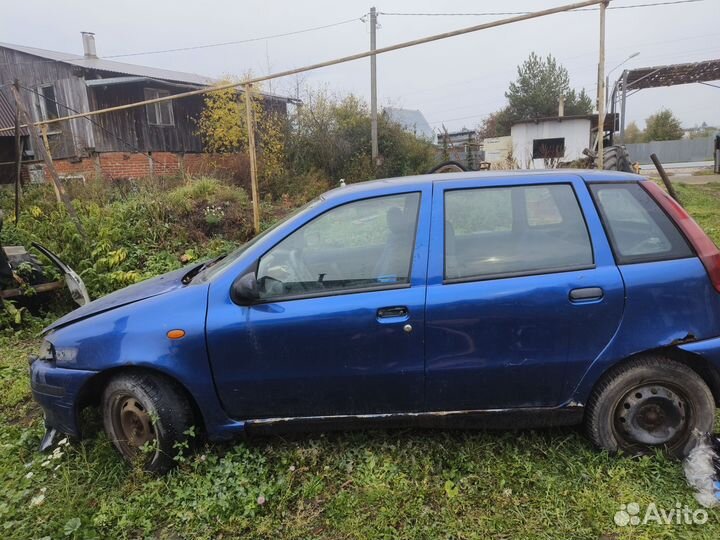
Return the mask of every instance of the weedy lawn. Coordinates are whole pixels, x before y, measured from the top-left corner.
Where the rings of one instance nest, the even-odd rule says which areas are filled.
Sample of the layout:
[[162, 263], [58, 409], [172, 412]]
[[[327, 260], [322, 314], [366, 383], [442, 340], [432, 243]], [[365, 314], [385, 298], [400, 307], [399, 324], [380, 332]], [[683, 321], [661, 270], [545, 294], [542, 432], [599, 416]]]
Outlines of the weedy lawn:
[[[659, 455], [635, 459], [611, 456], [594, 450], [577, 429], [506, 432], [402, 430], [266, 437], [222, 445], [201, 445], [199, 450], [179, 463], [177, 469], [165, 477], [151, 477], [122, 463], [101, 432], [80, 443], [63, 443], [50, 455], [35, 452], [43, 432], [41, 414], [30, 400], [26, 357], [39, 344], [36, 335], [44, 321], [34, 321], [30, 327], [0, 337], [0, 534], [4, 538], [366, 538], [566, 538], [581, 539], [720, 538], [720, 511], [712, 510], [705, 525], [616, 525], [613, 518], [621, 504], [638, 503], [643, 510], [650, 502], [667, 511], [680, 507], [699, 508], [684, 480], [680, 464]], [[720, 242], [720, 184], [679, 187], [681, 199], [716, 242]]]

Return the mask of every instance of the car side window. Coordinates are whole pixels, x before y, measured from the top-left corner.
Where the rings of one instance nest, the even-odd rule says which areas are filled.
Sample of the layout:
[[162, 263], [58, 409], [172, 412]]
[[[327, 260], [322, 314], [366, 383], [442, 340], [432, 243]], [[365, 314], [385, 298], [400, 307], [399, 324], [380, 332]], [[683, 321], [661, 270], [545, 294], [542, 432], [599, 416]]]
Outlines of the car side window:
[[593, 265], [593, 254], [589, 234], [577, 199], [571, 186], [566, 184], [520, 186], [462, 189], [445, 192], [445, 279], [452, 280], [485, 279], [499, 277], [586, 268]]
[[693, 253], [686, 241], [670, 219], [646, 191], [638, 183], [624, 184], [592, 184], [590, 188], [606, 228], [618, 264], [645, 262], [690, 257]]
[[379, 197], [352, 202], [332, 209], [319, 216], [284, 239], [264, 255], [259, 261], [257, 277], [260, 297], [265, 299], [394, 286], [409, 283], [418, 217], [420, 193], [403, 194]]

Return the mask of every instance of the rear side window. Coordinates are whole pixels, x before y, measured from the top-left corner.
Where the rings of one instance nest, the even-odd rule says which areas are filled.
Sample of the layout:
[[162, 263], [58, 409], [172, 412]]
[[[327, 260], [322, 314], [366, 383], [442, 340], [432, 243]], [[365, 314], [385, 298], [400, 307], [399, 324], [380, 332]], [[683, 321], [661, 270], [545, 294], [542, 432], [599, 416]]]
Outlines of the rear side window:
[[604, 223], [618, 264], [624, 264], [684, 258], [693, 256], [693, 252], [675, 225], [646, 191], [636, 182], [626, 184], [593, 184], [590, 188]]
[[500, 187], [454, 190], [445, 192], [445, 277], [449, 280], [467, 280], [564, 271], [592, 266], [593, 254], [588, 231], [572, 187], [565, 184], [552, 185]]

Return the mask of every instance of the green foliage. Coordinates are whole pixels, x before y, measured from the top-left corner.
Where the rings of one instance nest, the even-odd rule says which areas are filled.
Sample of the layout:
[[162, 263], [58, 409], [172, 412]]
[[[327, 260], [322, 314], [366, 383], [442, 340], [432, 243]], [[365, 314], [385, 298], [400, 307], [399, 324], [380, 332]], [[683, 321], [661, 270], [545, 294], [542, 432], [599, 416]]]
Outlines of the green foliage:
[[[24, 194], [19, 227], [4, 227], [2, 240], [4, 245], [28, 245], [35, 240], [55, 252], [81, 275], [93, 298], [155, 275], [175, 269], [192, 260], [214, 256], [229, 249], [233, 243], [244, 242], [252, 235], [250, 203], [244, 189], [209, 178], [200, 178], [182, 182], [156, 184], [149, 180], [134, 185], [114, 184], [100, 180], [89, 180], [84, 189], [72, 193], [73, 203], [91, 242], [81, 238], [62, 207], [58, 206], [50, 186], [30, 186]], [[12, 194], [4, 189], [0, 194], [0, 207], [12, 207]], [[4, 317], [20, 317], [5, 306]], [[189, 249], [193, 251], [193, 258], [183, 257]]]
[[[205, 94], [204, 101], [204, 107], [198, 121], [198, 132], [203, 140], [205, 150], [209, 152], [223, 152], [236, 151], [247, 146], [247, 127], [245, 105], [244, 100], [239, 98], [239, 94], [235, 88], [224, 89]], [[217, 85], [226, 84], [232, 81], [224, 80]]]
[[289, 174], [322, 174], [326, 179], [326, 186], [333, 187], [342, 178], [351, 183], [377, 177], [399, 176], [426, 172], [435, 163], [435, 153], [431, 144], [404, 130], [384, 115], [380, 115], [378, 122], [379, 150], [384, 162], [376, 170], [372, 162], [370, 152], [370, 117], [367, 104], [353, 94], [340, 99], [326, 92], [308, 92], [302, 106], [297, 109], [291, 121], [292, 130], [286, 145]]
[[509, 104], [486, 118], [480, 126], [480, 130], [484, 137], [492, 137], [510, 135], [510, 128], [513, 122], [518, 120], [557, 115], [559, 97], [564, 97], [564, 110], [566, 115], [578, 115], [592, 113], [593, 102], [583, 89], [578, 92], [570, 87], [569, 72], [550, 54], [544, 59], [533, 52], [526, 61], [517, 68], [518, 78], [510, 84], [505, 94]]
[[646, 119], [646, 128], [644, 134], [644, 138], [645, 142], [656, 141], [674, 140], [682, 138], [684, 133], [679, 120], [675, 117], [671, 111], [667, 109], [663, 109]]
[[645, 133], [640, 129], [634, 121], [628, 124], [625, 128], [624, 136], [624, 140], [623, 142], [628, 144], [644, 142]]

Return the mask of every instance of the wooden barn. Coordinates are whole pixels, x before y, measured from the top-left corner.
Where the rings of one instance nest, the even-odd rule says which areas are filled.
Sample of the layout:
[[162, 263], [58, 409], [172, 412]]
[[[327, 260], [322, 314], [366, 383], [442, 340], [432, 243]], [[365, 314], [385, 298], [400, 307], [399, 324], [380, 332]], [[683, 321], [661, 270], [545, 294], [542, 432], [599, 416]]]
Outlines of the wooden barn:
[[[212, 85], [213, 79], [199, 75], [118, 62], [97, 57], [93, 33], [83, 32], [83, 55], [59, 52], [12, 44], [0, 43], [0, 129], [14, 126], [15, 102], [10, 86], [16, 79], [21, 86], [21, 94], [25, 107], [35, 121], [45, 120], [183, 92]], [[49, 125], [47, 133], [48, 144], [59, 171], [70, 174], [84, 171], [107, 172], [111, 176], [141, 176], [143, 171], [137, 168], [138, 158], [147, 154], [170, 154], [176, 166], [181, 166], [185, 155], [203, 153], [202, 142], [197, 133], [196, 120], [202, 110], [203, 95], [90, 117], [93, 121], [83, 118]], [[15, 143], [12, 131], [0, 131], [0, 163], [13, 160]], [[288, 104], [296, 100], [266, 93], [263, 97], [266, 106], [285, 114]], [[0, 166], [0, 182], [12, 181], [15, 173], [13, 167]], [[31, 141], [26, 141], [26, 159], [33, 160]], [[123, 175], [122, 161], [133, 163], [133, 168]], [[153, 160], [146, 160], [148, 171], [152, 172]], [[169, 162], [165, 155], [162, 162]]]

